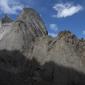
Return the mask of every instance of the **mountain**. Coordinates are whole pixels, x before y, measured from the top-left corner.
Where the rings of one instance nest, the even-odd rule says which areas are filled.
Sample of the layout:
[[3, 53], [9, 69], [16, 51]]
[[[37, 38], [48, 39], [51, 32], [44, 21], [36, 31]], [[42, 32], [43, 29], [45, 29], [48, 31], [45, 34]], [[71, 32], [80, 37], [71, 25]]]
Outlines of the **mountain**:
[[2, 22], [8, 19], [8, 22], [3, 23], [5, 24], [2, 23], [2, 25], [0, 29], [0, 49], [14, 50], [16, 50], [14, 49], [19, 50], [23, 52], [27, 52], [25, 51], [29, 52], [27, 51], [32, 47], [32, 43], [35, 39], [37, 37], [46, 36], [48, 34], [45, 26], [42, 19], [40, 17], [38, 13], [34, 10], [30, 8], [24, 8], [19, 17], [17, 17], [16, 21], [10, 22], [9, 23], [10, 18], [9, 20], [8, 16], [6, 16], [3, 18], [2, 19], [1, 23]]
[[28, 59], [33, 59], [33, 58], [37, 59], [37, 60], [40, 64], [41, 65], [45, 64], [47, 62], [51, 61], [59, 65], [66, 67], [72, 68], [78, 71], [83, 72], [85, 73], [85, 40], [83, 39], [78, 39], [76, 35], [75, 35], [69, 31], [64, 31], [60, 32], [56, 38], [53, 38], [49, 36], [44, 23], [40, 16], [34, 9], [30, 8], [24, 8], [20, 15], [19, 15], [15, 21], [9, 22], [9, 18], [8, 20], [6, 15], [6, 17], [4, 17], [4, 22], [6, 18], [6, 22], [2, 23], [0, 30], [0, 50], [4, 50], [3, 49], [10, 51], [18, 50], [19, 51]]
[[68, 31], [64, 31], [60, 32], [58, 36], [50, 41], [49, 42], [49, 38], [47, 37], [41, 38], [37, 40], [36, 41], [34, 45], [34, 47], [32, 55], [35, 56], [36, 59], [38, 59], [38, 61], [42, 64], [46, 63], [44, 62], [52, 61], [60, 65], [67, 67], [73, 68], [78, 70], [79, 71], [85, 72], [85, 65], [84, 61], [85, 57], [84, 58], [85, 54], [85, 40], [83, 40], [83, 42], [76, 37], [75, 35]]
[[11, 23], [13, 21], [9, 16], [5, 15], [2, 19], [3, 20], [1, 20], [3, 24], [6, 23]]
[[47, 35], [48, 32], [47, 31], [43, 21], [40, 16], [34, 9], [30, 8], [24, 8], [21, 14], [17, 19], [17, 21], [19, 21], [20, 23], [20, 21], [25, 23], [27, 27], [28, 28], [29, 28], [30, 33], [35, 37], [36, 36], [40, 36], [44, 35], [42, 36]]

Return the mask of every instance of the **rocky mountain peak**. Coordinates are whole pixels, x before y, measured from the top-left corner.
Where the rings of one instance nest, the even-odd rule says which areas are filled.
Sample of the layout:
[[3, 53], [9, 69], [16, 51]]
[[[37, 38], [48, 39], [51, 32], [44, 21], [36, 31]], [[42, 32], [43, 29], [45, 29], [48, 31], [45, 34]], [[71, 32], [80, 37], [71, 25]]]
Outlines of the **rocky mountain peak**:
[[44, 23], [40, 16], [34, 9], [30, 8], [24, 8], [20, 15], [17, 19], [17, 21], [22, 22], [23, 22], [28, 29], [32, 35], [32, 36], [36, 37], [37, 36], [44, 36], [48, 34], [48, 32], [47, 31]]
[[79, 40], [78, 39], [75, 34], [74, 34], [71, 32], [67, 30], [63, 31], [62, 31], [58, 34], [58, 38], [61, 39], [62, 39], [69, 43], [73, 44], [77, 44]]
[[28, 53], [28, 49], [29, 51], [32, 47], [35, 39], [39, 37], [44, 37], [48, 35], [48, 32], [47, 31], [44, 23], [40, 16], [34, 9], [30, 8], [24, 8], [19, 16], [19, 18], [18, 16], [15, 22], [14, 20], [12, 24], [11, 22], [12, 20], [6, 15], [3, 17], [2, 22], [5, 23], [6, 23], [6, 25], [2, 25], [0, 32], [1, 31], [0, 37], [1, 35], [0, 40], [1, 40], [0, 43], [0, 49], [3, 50], [1, 49], [14, 50], [19, 50], [24, 53], [24, 51], [27, 55]]
[[6, 13], [3, 18], [1, 20], [2, 24], [7, 23], [11, 23], [13, 21]]
[[58, 36], [60, 37], [58, 38], [76, 38], [76, 37], [72, 32], [65, 30], [66, 31], [61, 31]]

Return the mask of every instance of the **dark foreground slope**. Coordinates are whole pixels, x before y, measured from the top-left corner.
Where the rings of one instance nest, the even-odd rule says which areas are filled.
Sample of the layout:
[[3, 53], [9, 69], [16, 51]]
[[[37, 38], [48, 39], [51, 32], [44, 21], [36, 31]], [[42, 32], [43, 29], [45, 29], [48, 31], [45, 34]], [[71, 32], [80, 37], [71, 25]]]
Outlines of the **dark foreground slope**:
[[27, 60], [25, 56], [23, 56], [20, 52], [16, 51], [10, 51], [2, 50], [4, 51], [0, 51], [0, 85], [85, 85], [85, 74], [79, 72], [73, 69], [69, 68], [68, 68], [61, 66], [58, 65], [53, 62], [50, 61], [45, 63], [44, 65], [40, 65], [37, 61], [36, 59], [28, 60]]

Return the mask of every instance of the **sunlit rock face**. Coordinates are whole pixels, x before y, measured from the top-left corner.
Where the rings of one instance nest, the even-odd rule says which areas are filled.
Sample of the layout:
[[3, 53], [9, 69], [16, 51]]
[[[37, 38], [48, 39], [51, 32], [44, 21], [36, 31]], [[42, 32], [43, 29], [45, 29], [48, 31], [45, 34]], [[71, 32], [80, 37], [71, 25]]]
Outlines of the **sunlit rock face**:
[[6, 23], [2, 24], [2, 27], [0, 29], [0, 47], [1, 51], [3, 49], [12, 50], [16, 50], [14, 49], [18, 50], [21, 49], [21, 45], [23, 44], [22, 40], [23, 41], [22, 37], [23, 37], [22, 33], [18, 31], [17, 30], [16, 26], [13, 25], [13, 23]]
[[18, 17], [17, 21], [21, 23], [25, 23], [23, 24], [28, 28], [30, 33], [31, 33], [33, 37], [39, 36], [43, 36], [47, 35], [47, 31], [45, 26], [40, 16], [34, 9], [30, 8], [24, 8], [24, 9], [19, 17]]
[[[46, 63], [44, 62], [52, 61], [60, 65], [67, 67], [73, 68], [79, 71], [81, 71], [85, 73], [85, 62], [84, 64], [85, 58], [85, 51], [84, 49], [85, 45], [84, 47], [85, 40], [81, 41], [72, 33], [68, 31], [63, 31], [61, 32], [60, 32], [56, 38], [49, 39], [49, 36], [47, 37], [38, 38], [34, 44], [33, 52], [33, 56], [42, 64]], [[81, 52], [80, 50], [81, 48]]]
[[28, 53], [28, 51], [32, 48], [34, 40], [38, 37], [42, 37], [47, 35], [47, 31], [45, 26], [41, 18], [38, 13], [34, 10], [30, 8], [24, 8], [23, 10], [17, 19], [14, 21], [11, 19], [6, 15], [1, 19], [0, 35], [0, 49], [15, 50], [19, 50], [24, 53]]

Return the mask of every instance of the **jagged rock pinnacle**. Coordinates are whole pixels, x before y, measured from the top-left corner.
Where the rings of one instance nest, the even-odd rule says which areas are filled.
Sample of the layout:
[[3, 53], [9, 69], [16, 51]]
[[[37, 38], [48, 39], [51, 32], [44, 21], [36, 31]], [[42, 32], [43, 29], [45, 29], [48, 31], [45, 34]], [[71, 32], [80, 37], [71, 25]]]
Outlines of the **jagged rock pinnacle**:
[[72, 32], [65, 30], [66, 31], [61, 31], [58, 36], [60, 38], [77, 38]]
[[2, 20], [2, 24], [5, 23], [11, 23], [13, 21], [6, 13], [5, 15], [2, 19], [1, 22]]
[[[1, 29], [0, 32], [1, 30], [0, 39], [0, 49], [15, 50], [19, 50], [24, 53], [28, 54], [28, 50], [30, 50], [32, 48], [34, 40], [35, 40], [35, 38], [39, 37], [43, 37], [44, 35], [44, 38], [47, 34], [47, 31], [42, 19], [41, 18], [39, 15], [34, 9], [30, 8], [24, 8], [19, 16], [16, 20], [17, 21], [15, 21], [11, 23], [11, 20], [7, 15], [2, 19], [3, 23], [9, 23], [5, 25], [1, 25], [3, 26], [0, 28]], [[3, 31], [2, 29], [3, 27]], [[29, 53], [31, 53], [30, 51]]]
[[39, 36], [44, 36], [48, 34], [48, 33], [44, 24], [43, 21], [39, 15], [34, 9], [30, 8], [24, 8], [22, 12], [21, 11], [21, 15], [18, 17], [17, 21], [21, 21], [24, 22], [30, 32], [34, 37]]
[[79, 40], [78, 39], [76, 36], [76, 35], [69, 31], [65, 30], [66, 31], [62, 31], [58, 34], [58, 38], [61, 39], [65, 40], [65, 41], [70, 43], [73, 44], [77, 44]]

